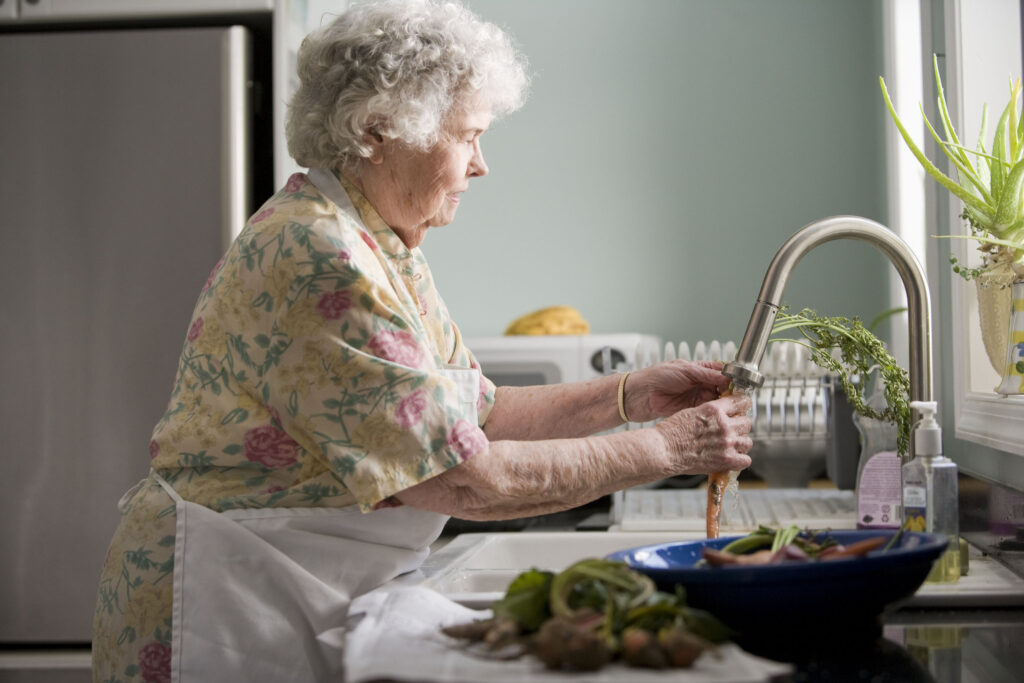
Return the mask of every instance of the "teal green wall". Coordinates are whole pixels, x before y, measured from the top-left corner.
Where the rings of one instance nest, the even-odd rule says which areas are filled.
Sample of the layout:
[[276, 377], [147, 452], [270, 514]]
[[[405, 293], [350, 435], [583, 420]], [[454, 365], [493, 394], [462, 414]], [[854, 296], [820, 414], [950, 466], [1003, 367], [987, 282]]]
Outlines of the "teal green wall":
[[[423, 245], [441, 292], [465, 335], [500, 335], [509, 321], [528, 311], [556, 303], [577, 306], [597, 332], [643, 331], [674, 340], [740, 339], [769, 260], [781, 243], [802, 225], [830, 215], [855, 214], [886, 222], [883, 110], [876, 80], [882, 69], [880, 1], [820, 0], [467, 0], [481, 16], [509, 30], [529, 59], [534, 77], [530, 99], [522, 110], [495, 124], [482, 140], [491, 175], [472, 182], [453, 225], [431, 231]], [[858, 242], [826, 244], [805, 258], [794, 275], [785, 300], [794, 307], [811, 306], [826, 314], [871, 317], [888, 307], [887, 260]]]

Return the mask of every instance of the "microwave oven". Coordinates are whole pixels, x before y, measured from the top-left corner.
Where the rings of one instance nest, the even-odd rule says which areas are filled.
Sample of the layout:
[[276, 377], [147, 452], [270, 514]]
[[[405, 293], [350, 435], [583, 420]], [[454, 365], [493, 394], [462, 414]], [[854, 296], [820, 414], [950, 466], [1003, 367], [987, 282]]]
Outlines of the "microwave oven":
[[466, 344], [480, 363], [482, 373], [498, 386], [527, 386], [563, 383], [592, 379], [607, 374], [641, 368], [660, 359], [661, 340], [658, 336], [636, 333], [614, 333], [610, 334], [565, 335], [528, 335], [466, 338]]

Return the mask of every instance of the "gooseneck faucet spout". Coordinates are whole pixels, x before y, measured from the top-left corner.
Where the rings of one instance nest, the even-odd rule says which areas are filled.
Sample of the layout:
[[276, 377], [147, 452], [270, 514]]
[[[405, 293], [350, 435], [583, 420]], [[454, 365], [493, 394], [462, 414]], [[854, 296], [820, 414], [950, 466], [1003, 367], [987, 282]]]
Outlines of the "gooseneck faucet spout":
[[770, 263], [748, 325], [734, 361], [727, 364], [723, 371], [738, 388], [751, 389], [761, 386], [765, 378], [758, 370], [780, 307], [785, 287], [795, 266], [806, 253], [823, 243], [844, 238], [850, 238], [868, 242], [884, 253], [894, 265], [902, 279], [907, 294], [909, 321], [909, 367], [910, 401], [932, 401], [932, 357], [930, 296], [923, 269], [908, 245], [894, 233], [879, 223], [857, 216], [837, 216], [823, 219], [807, 225], [792, 236], [782, 245]]

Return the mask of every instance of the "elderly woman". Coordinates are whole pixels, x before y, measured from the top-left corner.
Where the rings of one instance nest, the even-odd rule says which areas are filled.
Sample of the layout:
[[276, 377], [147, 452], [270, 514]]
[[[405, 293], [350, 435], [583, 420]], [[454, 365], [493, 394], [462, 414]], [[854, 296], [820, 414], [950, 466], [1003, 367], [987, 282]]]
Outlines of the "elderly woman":
[[[527, 83], [523, 65], [504, 33], [454, 3], [409, 2], [356, 5], [304, 42], [298, 61], [300, 84], [291, 104], [287, 130], [291, 153], [310, 172], [295, 175], [255, 213], [203, 286], [186, 337], [168, 409], [152, 433], [150, 474], [119, 503], [123, 514], [102, 572], [95, 622], [94, 677], [101, 681], [217, 680], [315, 680], [332, 676], [340, 666], [346, 610], [351, 599], [419, 566], [449, 516], [478, 520], [511, 518], [565, 510], [619, 489], [684, 473], [742, 469], [749, 465], [748, 398], [715, 398], [728, 384], [718, 364], [675, 362], [577, 384], [497, 389], [483, 376], [440, 297], [419, 247], [430, 228], [451, 223], [470, 180], [488, 174], [480, 140], [494, 118], [519, 107]], [[666, 418], [652, 428], [588, 437], [621, 424], [626, 417], [638, 422]]]

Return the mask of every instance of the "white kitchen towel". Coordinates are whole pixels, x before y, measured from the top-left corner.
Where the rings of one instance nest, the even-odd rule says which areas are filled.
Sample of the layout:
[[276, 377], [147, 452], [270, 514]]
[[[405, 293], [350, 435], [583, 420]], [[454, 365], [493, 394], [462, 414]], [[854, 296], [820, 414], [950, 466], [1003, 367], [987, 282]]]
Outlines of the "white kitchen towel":
[[688, 669], [646, 670], [614, 664], [594, 673], [572, 674], [547, 670], [541, 662], [532, 656], [506, 661], [493, 661], [466, 652], [459, 642], [440, 633], [441, 627], [490, 616], [490, 612], [472, 610], [449, 600], [438, 592], [425, 587], [391, 584], [362, 596], [352, 603], [350, 613], [351, 627], [345, 649], [345, 683], [360, 683], [379, 680], [455, 683], [486, 681], [490, 683], [565, 683], [569, 682], [618, 683], [622, 681], [696, 683], [728, 681], [732, 683], [759, 682], [792, 671], [792, 666], [753, 656], [732, 643], [719, 646], [716, 655], [705, 653]]

